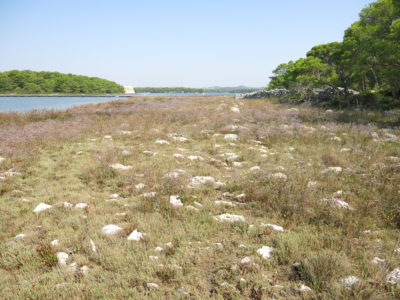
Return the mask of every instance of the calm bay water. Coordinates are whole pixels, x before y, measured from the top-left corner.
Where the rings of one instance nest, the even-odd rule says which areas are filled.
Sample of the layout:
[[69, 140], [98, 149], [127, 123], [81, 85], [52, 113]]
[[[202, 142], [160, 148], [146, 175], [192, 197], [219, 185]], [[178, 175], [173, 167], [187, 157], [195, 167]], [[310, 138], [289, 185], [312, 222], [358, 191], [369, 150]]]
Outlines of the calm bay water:
[[[84, 104], [95, 103], [123, 100], [128, 98], [131, 96], [155, 96], [198, 95], [200, 94], [188, 93], [150, 93], [142, 94], [138, 93], [133, 95], [125, 96], [127, 95], [119, 95], [95, 97], [81, 96], [83, 97], [53, 97], [49, 96], [41, 97], [36, 96], [12, 97], [0, 97], [0, 112], [26, 112], [32, 110], [54, 109], [59, 110], [65, 109]], [[203, 95], [232, 95], [232, 93], [207, 93]]]

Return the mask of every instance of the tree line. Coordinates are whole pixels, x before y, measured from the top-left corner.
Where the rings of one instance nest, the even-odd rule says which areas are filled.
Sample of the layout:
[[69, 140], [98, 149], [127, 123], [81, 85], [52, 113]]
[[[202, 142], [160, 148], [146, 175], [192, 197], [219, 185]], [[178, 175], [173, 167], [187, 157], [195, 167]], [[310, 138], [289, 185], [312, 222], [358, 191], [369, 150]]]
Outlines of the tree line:
[[298, 60], [280, 64], [274, 71], [267, 89], [283, 88], [290, 89], [331, 87], [340, 87], [346, 90], [354, 89], [363, 95], [388, 100], [399, 105], [400, 91], [400, 0], [379, 0], [372, 3], [360, 12], [359, 20], [355, 22], [345, 31], [343, 41], [314, 46], [306, 55], [306, 57]]
[[124, 93], [123, 87], [117, 83], [100, 78], [69, 74], [65, 74], [57, 72], [48, 72], [44, 71], [38, 72], [27, 70], [20, 71], [18, 70], [11, 70], [13, 71], [0, 72], [0, 93], [3, 94], [101, 94]]

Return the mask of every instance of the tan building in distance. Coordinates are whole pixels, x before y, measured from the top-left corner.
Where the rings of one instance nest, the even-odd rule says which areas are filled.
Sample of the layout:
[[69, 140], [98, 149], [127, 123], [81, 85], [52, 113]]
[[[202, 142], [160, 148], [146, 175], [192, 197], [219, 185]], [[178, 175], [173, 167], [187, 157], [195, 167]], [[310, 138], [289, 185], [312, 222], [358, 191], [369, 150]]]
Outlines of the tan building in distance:
[[125, 94], [134, 94], [135, 92], [134, 88], [132, 87], [134, 86], [130, 86], [124, 85], [126, 86], [123, 86]]

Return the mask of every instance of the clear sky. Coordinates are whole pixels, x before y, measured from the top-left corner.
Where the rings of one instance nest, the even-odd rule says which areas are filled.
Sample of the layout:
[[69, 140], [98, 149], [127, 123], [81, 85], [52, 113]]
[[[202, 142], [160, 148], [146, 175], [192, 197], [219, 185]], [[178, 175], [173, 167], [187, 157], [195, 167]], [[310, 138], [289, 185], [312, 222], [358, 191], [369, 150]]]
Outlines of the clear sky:
[[138, 86], [179, 86], [196, 87], [244, 85], [258, 87], [265, 86], [272, 71], [278, 64], [302, 57], [314, 45], [341, 40], [345, 29], [358, 19], [358, 12], [372, 0], [219, 0], [140, 0], [0, 0], [0, 71], [23, 69], [54, 71], [102, 77], [123, 84]]

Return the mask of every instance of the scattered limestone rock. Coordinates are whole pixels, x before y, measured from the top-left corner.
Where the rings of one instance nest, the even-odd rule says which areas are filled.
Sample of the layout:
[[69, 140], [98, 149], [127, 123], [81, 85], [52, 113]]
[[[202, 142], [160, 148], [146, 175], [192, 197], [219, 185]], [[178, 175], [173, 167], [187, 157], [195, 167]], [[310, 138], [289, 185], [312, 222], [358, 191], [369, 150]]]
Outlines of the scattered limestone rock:
[[400, 254], [400, 248], [398, 248], [393, 251], [397, 254]]
[[1, 164], [4, 160], [5, 161], [6, 158], [2, 157], [1, 155], [0, 157], [0, 162]]
[[26, 234], [19, 234], [15, 236], [15, 239], [22, 239], [26, 237]]
[[63, 202], [63, 206], [66, 208], [72, 208], [73, 206], [73, 204], [68, 202]]
[[261, 169], [259, 166], [254, 166], [250, 168], [250, 171], [257, 171]]
[[176, 136], [171, 138], [175, 141], [181, 142], [185, 142], [189, 140], [185, 137], [180, 136]]
[[40, 203], [40, 204], [36, 206], [36, 207], [33, 211], [34, 213], [39, 214], [41, 212], [51, 208], [53, 206], [44, 203]]
[[131, 152], [127, 150], [124, 150], [120, 153], [124, 156], [127, 156], [131, 155]]
[[162, 144], [160, 145], [166, 144], [168, 144], [166, 145], [170, 144], [168, 141], [160, 139], [158, 139], [154, 142], [157, 144]]
[[360, 282], [360, 279], [355, 276], [351, 276], [344, 278], [340, 280], [340, 284], [347, 289], [351, 290], [352, 289]]
[[341, 208], [352, 210], [354, 210], [347, 202], [342, 199], [333, 197], [334, 198], [329, 199], [325, 198], [322, 199], [322, 201], [327, 202], [336, 207]]
[[261, 227], [266, 227], [274, 229], [272, 230], [283, 232], [284, 230], [285, 229], [281, 226], [272, 224], [263, 224], [265, 223], [261, 224]]
[[157, 155], [157, 152], [154, 152], [149, 150], [145, 150], [144, 149], [143, 154], [154, 156]]
[[224, 137], [225, 140], [232, 141], [237, 141], [238, 139], [238, 135], [236, 134], [225, 134]]
[[284, 180], [286, 181], [287, 179], [287, 175], [283, 173], [279, 172], [277, 173], [275, 173], [271, 174], [271, 177], [274, 178]]
[[63, 252], [57, 252], [56, 257], [57, 255], [58, 264], [62, 265], [66, 265], [66, 262], [69, 256], [67, 253]]
[[103, 138], [105, 139], [112, 140], [112, 136], [110, 135], [105, 135]]
[[318, 182], [316, 181], [310, 181], [307, 183], [307, 187], [309, 188], [313, 188], [317, 186], [318, 184]]
[[127, 165], [129, 166], [122, 165], [124, 164], [116, 163], [114, 164], [109, 165], [109, 167], [117, 170], [129, 170], [133, 168], [134, 167]]
[[165, 251], [164, 250], [164, 248], [157, 246], [154, 250], [154, 251], [159, 252]]
[[149, 256], [149, 259], [152, 260], [157, 260], [160, 258], [157, 256]]
[[88, 204], [86, 203], [77, 203], [75, 206], [75, 208], [84, 209], [88, 207]]
[[218, 216], [213, 217], [218, 221], [223, 222], [245, 222], [245, 218], [244, 217], [240, 215], [228, 214], [222, 214]]
[[382, 259], [378, 257], [375, 257], [370, 261], [374, 264], [380, 264], [385, 262], [385, 259]]
[[183, 204], [179, 196], [180, 195], [172, 195], [171, 197], [170, 195], [169, 202], [170, 204], [175, 207], [182, 207], [183, 205]]
[[173, 157], [179, 159], [185, 158], [183, 157], [185, 156], [179, 153], [175, 153], [174, 155], [173, 153]]
[[251, 263], [252, 262], [251, 258], [247, 257], [243, 257], [245, 258], [241, 259], [240, 264], [243, 265], [247, 265]]
[[323, 170], [322, 172], [323, 174], [330, 173], [335, 173], [337, 174], [342, 172], [344, 170], [340, 167], [338, 167], [332, 166], [334, 167], [329, 167]]
[[101, 231], [105, 234], [108, 235], [113, 235], [118, 233], [118, 232], [122, 231], [122, 228], [116, 225], [112, 224], [107, 224], [109, 225], [104, 226]]
[[215, 200], [214, 202], [216, 205], [220, 205], [234, 207], [236, 206], [236, 204], [230, 201], [219, 200]]
[[159, 285], [155, 283], [146, 283], [146, 287], [150, 290], [155, 290], [159, 289]]
[[186, 206], [186, 209], [198, 212], [200, 210], [196, 207], [191, 205], [187, 205], [189, 206]]
[[236, 106], [234, 106], [230, 108], [231, 111], [236, 113], [240, 113], [240, 108]]
[[268, 246], [265, 246], [261, 247], [261, 248], [257, 250], [257, 253], [261, 255], [264, 259], [267, 259], [271, 257], [271, 254], [274, 250], [274, 248]]
[[127, 240], [128, 239], [129, 240], [138, 241], [142, 240], [144, 237], [144, 235], [136, 229], [128, 236]]
[[313, 290], [309, 287], [303, 284], [299, 287], [299, 291], [303, 293], [310, 292]]
[[193, 161], [197, 160], [200, 161], [204, 161], [204, 158], [200, 156], [195, 155], [191, 155], [187, 157], [188, 159]]
[[400, 267], [399, 267], [397, 268], [396, 268], [389, 273], [386, 278], [386, 282], [390, 284], [396, 284], [400, 283]]
[[219, 188], [220, 187], [224, 184], [218, 181], [213, 177], [209, 176], [196, 176], [191, 179], [191, 184], [190, 182], [189, 187], [194, 187], [206, 184], [213, 184], [215, 188]]
[[88, 276], [89, 272], [89, 267], [85, 265], [81, 267], [80, 270], [80, 271], [84, 277]]
[[59, 240], [56, 239], [50, 242], [51, 247], [52, 246], [55, 247], [59, 245]]
[[95, 244], [93, 240], [91, 238], [90, 240], [89, 243], [90, 241], [91, 250], [96, 253], [97, 251], [96, 245]]
[[349, 148], [341, 148], [340, 151], [340, 153], [349, 152], [351, 152], [351, 149]]
[[141, 189], [145, 188], [145, 184], [141, 183], [140, 183], [136, 185], [135, 184], [135, 189], [138, 190], [143, 190]]
[[148, 193], [143, 193], [141, 196], [145, 198], [151, 198], [156, 197], [157, 193], [155, 192], [146, 192]]

